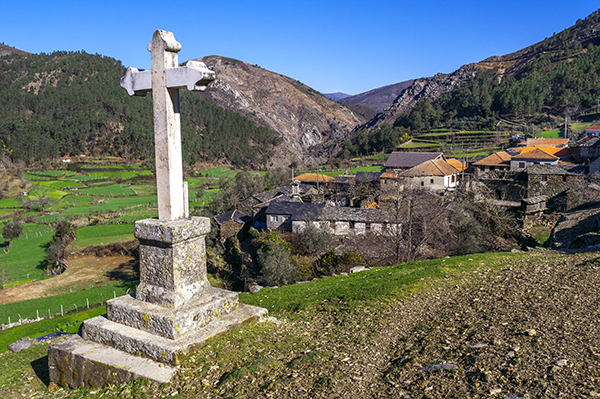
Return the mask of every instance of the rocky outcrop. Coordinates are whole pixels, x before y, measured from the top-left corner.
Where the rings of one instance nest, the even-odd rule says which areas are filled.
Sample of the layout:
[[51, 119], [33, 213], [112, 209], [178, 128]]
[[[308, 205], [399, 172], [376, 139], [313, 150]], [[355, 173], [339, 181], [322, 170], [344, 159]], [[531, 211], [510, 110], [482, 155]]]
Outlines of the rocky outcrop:
[[217, 78], [202, 95], [222, 107], [236, 112], [260, 125], [271, 129], [284, 140], [275, 150], [275, 154], [268, 167], [287, 166], [294, 161], [300, 164], [310, 164], [323, 162], [337, 151], [354, 128], [365, 121], [344, 106], [333, 101], [307, 86], [295, 80], [237, 60], [215, 56], [210, 56], [199, 59], [216, 72]]
[[449, 92], [462, 83], [470, 80], [475, 77], [478, 71], [478, 67], [473, 64], [467, 64], [451, 74], [445, 74], [439, 73], [432, 77], [428, 78], [423, 78], [415, 80], [411, 86], [402, 91], [390, 107], [381, 112], [374, 118], [362, 127], [369, 129], [375, 129], [386, 123], [392, 125], [401, 114], [410, 112], [417, 102], [422, 98], [426, 98], [432, 102], [436, 100], [445, 93]]
[[362, 93], [341, 99], [341, 102], [352, 105], [361, 105], [375, 110], [376, 111], [381, 112], [390, 106], [402, 91], [408, 88], [416, 81], [413, 79], [407, 81], [385, 86]]

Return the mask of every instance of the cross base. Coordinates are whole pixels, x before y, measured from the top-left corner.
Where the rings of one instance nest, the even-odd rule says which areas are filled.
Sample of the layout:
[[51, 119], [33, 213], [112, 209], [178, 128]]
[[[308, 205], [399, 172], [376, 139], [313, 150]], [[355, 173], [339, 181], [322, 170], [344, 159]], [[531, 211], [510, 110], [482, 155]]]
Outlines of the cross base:
[[132, 380], [142, 378], [164, 383], [169, 382], [176, 371], [181, 359], [216, 336], [250, 323], [267, 320], [267, 309], [241, 304], [237, 310], [212, 321], [204, 327], [190, 331], [177, 340], [172, 340], [108, 320], [105, 316], [99, 316], [86, 321], [82, 334], [85, 339], [78, 335], [69, 336], [54, 343], [48, 348], [48, 358], [50, 381], [64, 387], [75, 388], [125, 383]]

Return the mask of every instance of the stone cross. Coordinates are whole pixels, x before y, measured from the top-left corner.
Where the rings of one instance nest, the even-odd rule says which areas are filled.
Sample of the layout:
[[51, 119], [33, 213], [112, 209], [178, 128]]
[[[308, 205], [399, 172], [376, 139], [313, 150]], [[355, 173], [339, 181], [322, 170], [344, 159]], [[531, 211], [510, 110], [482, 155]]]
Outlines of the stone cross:
[[171, 221], [189, 217], [187, 189], [183, 180], [180, 119], [179, 106], [179, 89], [184, 88], [190, 91], [204, 91], [209, 83], [215, 79], [215, 73], [206, 67], [205, 63], [194, 61], [190, 61], [179, 67], [177, 54], [181, 49], [181, 45], [175, 39], [173, 33], [161, 30], [156, 30], [147, 49], [151, 52], [152, 66], [151, 71], [141, 71], [130, 67], [120, 82], [121, 86], [131, 95], [145, 96], [148, 91], [152, 91], [154, 121], [156, 170], [159, 219]]

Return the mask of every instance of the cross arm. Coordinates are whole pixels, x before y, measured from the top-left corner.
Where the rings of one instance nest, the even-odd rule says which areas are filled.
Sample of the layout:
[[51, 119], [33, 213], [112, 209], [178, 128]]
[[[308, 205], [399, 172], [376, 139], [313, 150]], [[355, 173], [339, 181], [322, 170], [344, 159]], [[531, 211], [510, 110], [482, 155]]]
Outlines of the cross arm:
[[[195, 61], [187, 61], [183, 66], [166, 69], [167, 81], [167, 87], [180, 89], [185, 88], [189, 91], [202, 91], [206, 90], [208, 84], [215, 79], [215, 72], [209, 69], [203, 62]], [[129, 95], [144, 96], [152, 89], [151, 71], [141, 71], [136, 68], [129, 67], [120, 81], [120, 85], [125, 88]]]

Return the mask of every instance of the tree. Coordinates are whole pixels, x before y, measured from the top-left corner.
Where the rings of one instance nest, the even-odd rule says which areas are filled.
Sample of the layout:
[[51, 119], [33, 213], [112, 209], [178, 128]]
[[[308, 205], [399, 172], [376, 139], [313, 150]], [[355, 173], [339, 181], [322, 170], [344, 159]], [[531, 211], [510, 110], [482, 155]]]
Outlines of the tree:
[[2, 237], [9, 240], [8, 250], [9, 252], [12, 245], [13, 240], [18, 238], [23, 232], [23, 227], [21, 223], [18, 219], [13, 219], [13, 222], [6, 222], [4, 225]]
[[286, 285], [294, 282], [297, 278], [297, 271], [292, 261], [290, 253], [290, 244], [281, 238], [278, 233], [272, 232], [261, 240], [261, 246], [257, 252], [258, 263], [260, 268], [260, 280], [263, 285], [272, 286]]
[[303, 255], [316, 255], [318, 256], [324, 252], [327, 252], [332, 246], [334, 241], [332, 235], [327, 231], [310, 224], [301, 232], [301, 244]]
[[66, 252], [66, 249], [69, 244], [76, 239], [75, 226], [67, 221], [61, 221], [58, 225], [52, 240], [48, 245], [46, 252], [49, 261], [47, 264], [47, 274], [57, 275], [63, 273], [68, 267]]

